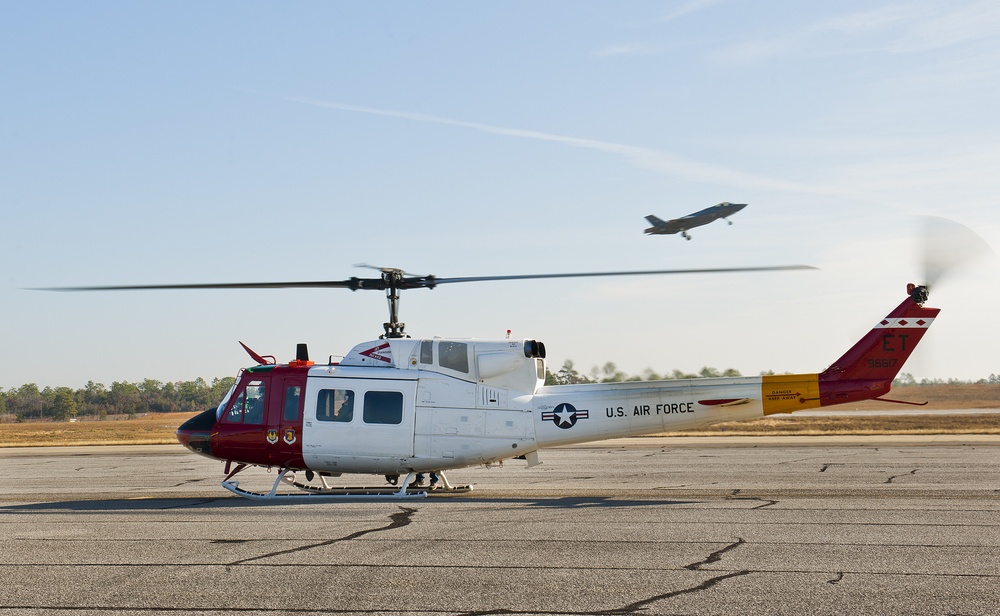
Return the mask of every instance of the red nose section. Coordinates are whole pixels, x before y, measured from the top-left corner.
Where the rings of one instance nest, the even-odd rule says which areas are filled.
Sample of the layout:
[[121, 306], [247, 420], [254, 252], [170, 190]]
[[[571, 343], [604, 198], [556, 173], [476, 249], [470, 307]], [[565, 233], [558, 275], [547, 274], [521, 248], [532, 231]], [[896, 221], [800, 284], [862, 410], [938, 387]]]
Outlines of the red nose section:
[[211, 443], [211, 434], [216, 421], [216, 409], [212, 408], [202, 412], [183, 423], [176, 432], [177, 439], [182, 445], [194, 452], [213, 458]]

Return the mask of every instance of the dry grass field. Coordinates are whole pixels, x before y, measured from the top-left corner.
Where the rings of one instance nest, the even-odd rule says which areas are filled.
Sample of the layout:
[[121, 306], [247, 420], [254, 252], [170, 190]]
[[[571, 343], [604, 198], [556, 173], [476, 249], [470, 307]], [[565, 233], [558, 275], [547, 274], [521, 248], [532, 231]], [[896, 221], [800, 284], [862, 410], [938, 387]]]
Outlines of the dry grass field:
[[[1000, 384], [984, 385], [951, 385], [899, 387], [890, 392], [889, 398], [914, 402], [929, 402], [926, 406], [918, 407], [871, 401], [831, 409], [893, 411], [896, 415], [824, 417], [777, 415], [749, 421], [721, 423], [704, 430], [670, 433], [684, 436], [707, 435], [846, 435], [911, 434], [1000, 434]], [[141, 444], [171, 444], [177, 442], [174, 433], [179, 425], [193, 414], [184, 413], [152, 414], [134, 419], [81, 420], [76, 422], [44, 422], [0, 423], [0, 447], [82, 445]], [[997, 409], [997, 413], [913, 415], [914, 409]]]
[[145, 444], [164, 444], [177, 442], [174, 432], [182, 423], [194, 414], [188, 413], [166, 413], [162, 414], [151, 414], [133, 419], [82, 420], [75, 422], [40, 422], [6, 423], [0, 424], [0, 447], [37, 446]]

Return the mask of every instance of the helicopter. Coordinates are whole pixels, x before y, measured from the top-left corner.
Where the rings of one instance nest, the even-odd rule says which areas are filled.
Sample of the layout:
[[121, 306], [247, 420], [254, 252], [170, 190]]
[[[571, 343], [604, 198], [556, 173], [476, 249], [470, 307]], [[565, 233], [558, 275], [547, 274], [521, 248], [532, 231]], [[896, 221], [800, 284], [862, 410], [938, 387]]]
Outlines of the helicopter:
[[[614, 438], [652, 434], [871, 399], [910, 404], [886, 398], [895, 377], [940, 311], [926, 306], [928, 286], [909, 284], [905, 299], [823, 372], [814, 373], [545, 386], [546, 346], [536, 339], [410, 338], [399, 318], [400, 291], [455, 283], [552, 278], [770, 271], [816, 269], [809, 266], [786, 266], [463, 277], [450, 278], [409, 274], [398, 268], [378, 268], [380, 277], [308, 282], [232, 283], [49, 288], [62, 291], [106, 291], [166, 289], [335, 288], [385, 291], [390, 315], [379, 338], [357, 344], [338, 362], [314, 363], [305, 344], [298, 344], [295, 358], [282, 364], [241, 344], [256, 364], [241, 370], [234, 385], [219, 404], [186, 420], [175, 432], [180, 444], [194, 452], [225, 463], [222, 486], [238, 496], [265, 501], [303, 499], [404, 499], [468, 493], [474, 486], [451, 484], [445, 473], [450, 470], [517, 459], [531, 467], [540, 464], [541, 449]], [[250, 466], [277, 470], [277, 477], [268, 492], [243, 489], [235, 477]], [[376, 475], [386, 480], [380, 485], [334, 486], [331, 481], [346, 475]]]

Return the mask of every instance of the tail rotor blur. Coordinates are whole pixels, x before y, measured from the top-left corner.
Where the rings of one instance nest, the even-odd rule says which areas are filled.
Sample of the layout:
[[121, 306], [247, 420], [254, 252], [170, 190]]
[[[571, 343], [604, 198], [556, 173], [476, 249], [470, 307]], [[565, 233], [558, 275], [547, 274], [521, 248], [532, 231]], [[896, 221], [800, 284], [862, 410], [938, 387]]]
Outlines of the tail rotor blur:
[[929, 290], [934, 287], [963, 268], [994, 254], [992, 250], [985, 240], [966, 226], [947, 218], [928, 216], [923, 219], [923, 243], [921, 256], [924, 276], [924, 283]]

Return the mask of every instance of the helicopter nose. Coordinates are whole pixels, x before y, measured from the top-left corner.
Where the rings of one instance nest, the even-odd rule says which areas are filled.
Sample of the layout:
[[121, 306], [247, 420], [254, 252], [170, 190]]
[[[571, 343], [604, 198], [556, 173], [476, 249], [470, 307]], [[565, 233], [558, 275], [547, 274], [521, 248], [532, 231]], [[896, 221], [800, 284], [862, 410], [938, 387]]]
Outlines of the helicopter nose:
[[177, 439], [184, 446], [194, 452], [213, 458], [210, 441], [211, 435], [216, 419], [216, 408], [210, 408], [189, 419], [180, 426], [176, 432]]

